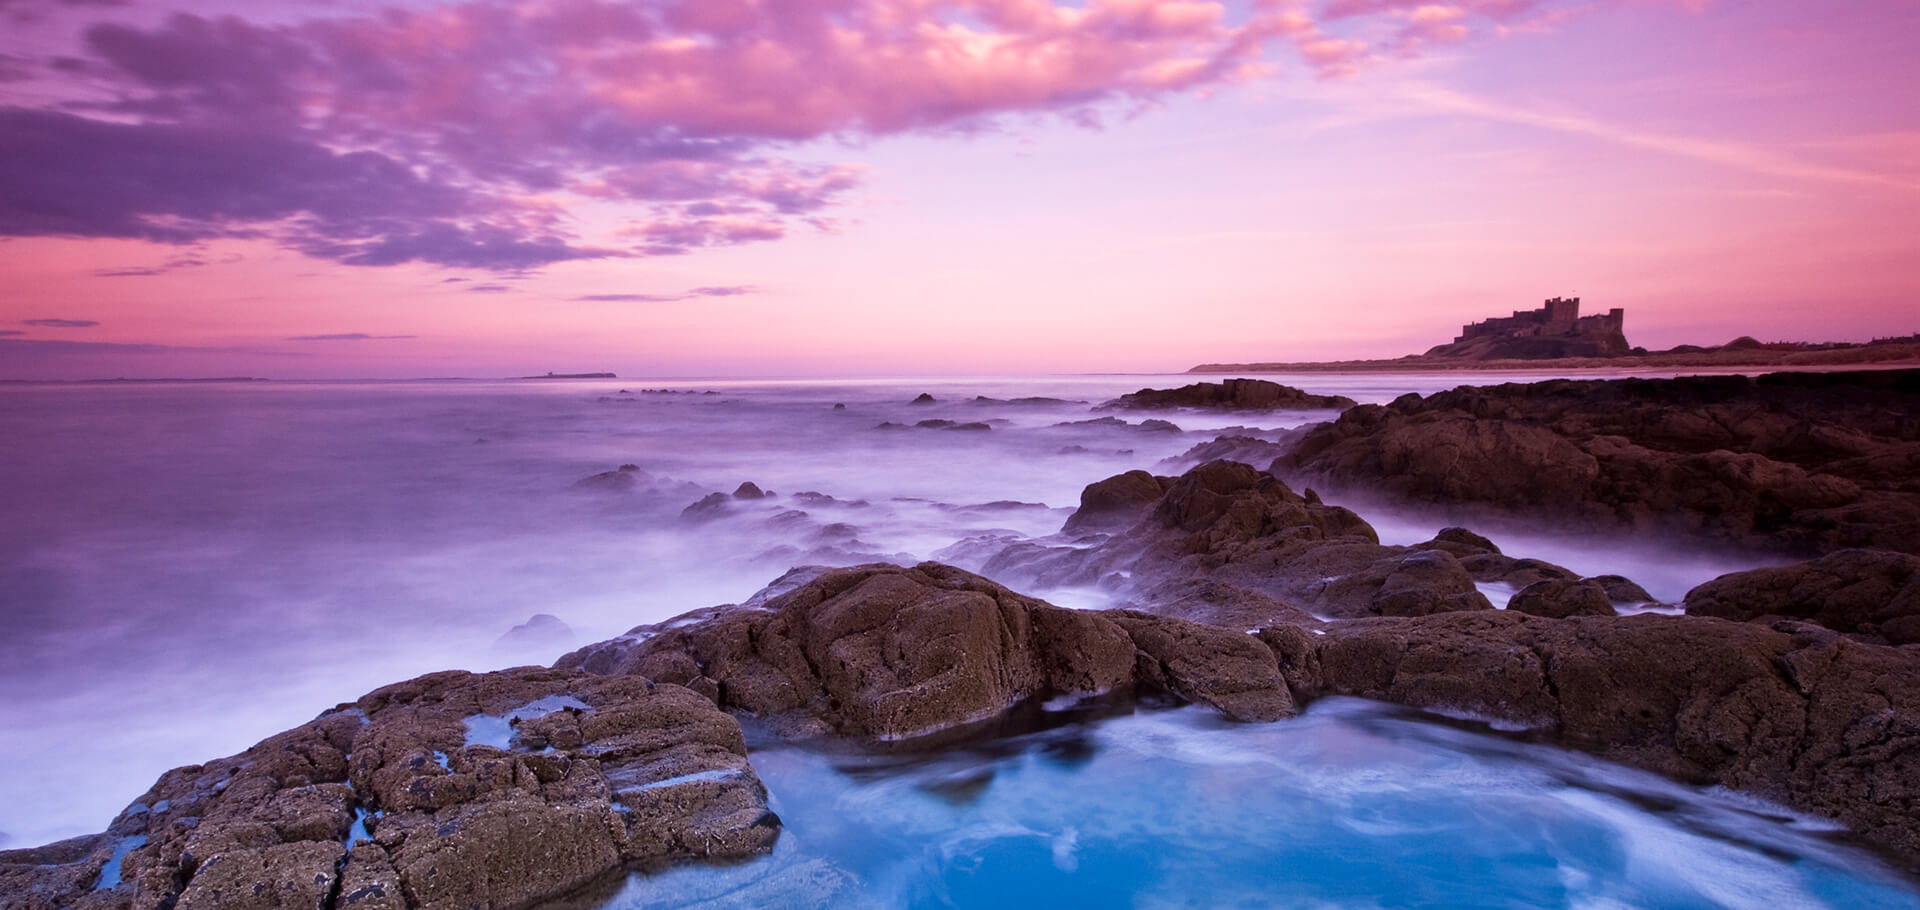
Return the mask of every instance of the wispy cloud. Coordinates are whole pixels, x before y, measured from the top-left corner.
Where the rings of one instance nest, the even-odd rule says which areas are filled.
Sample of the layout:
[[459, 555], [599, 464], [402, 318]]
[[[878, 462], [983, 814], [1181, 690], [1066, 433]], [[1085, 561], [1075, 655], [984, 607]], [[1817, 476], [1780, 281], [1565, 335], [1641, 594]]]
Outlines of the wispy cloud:
[[351, 333], [323, 334], [295, 336], [284, 339], [289, 341], [306, 342], [366, 341], [371, 340], [397, 340], [418, 338], [418, 335], [377, 335], [355, 332]]
[[22, 320], [22, 324], [49, 328], [85, 328], [99, 326], [99, 322], [94, 320], [55, 318], [39, 318]]
[[1766, 149], [1730, 141], [1673, 135], [1604, 121], [1577, 113], [1539, 110], [1508, 104], [1432, 84], [1416, 83], [1402, 86], [1398, 96], [1424, 110], [1463, 115], [1589, 137], [1631, 147], [1664, 153], [1772, 177], [1886, 187], [1910, 191], [1920, 190], [1920, 180], [1885, 173], [1806, 162]]
[[752, 284], [731, 286], [702, 286], [677, 294], [629, 293], [612, 293], [583, 295], [570, 298], [575, 301], [586, 302], [628, 302], [655, 303], [676, 302], [705, 297], [731, 297], [758, 293], [760, 289]]
[[228, 353], [280, 357], [300, 357], [309, 355], [303, 353], [235, 347], [180, 346], [154, 343], [126, 342], [93, 342], [46, 339], [0, 338], [0, 351], [9, 356], [52, 356], [98, 354]]
[[146, 266], [100, 269], [93, 272], [94, 277], [148, 277], [161, 275], [180, 270], [199, 267], [207, 265], [207, 261], [196, 256], [177, 256], [157, 266]]
[[470, 293], [498, 293], [509, 292], [515, 290], [511, 286], [502, 284], [492, 283], [486, 284], [478, 284], [467, 286], [464, 290]]

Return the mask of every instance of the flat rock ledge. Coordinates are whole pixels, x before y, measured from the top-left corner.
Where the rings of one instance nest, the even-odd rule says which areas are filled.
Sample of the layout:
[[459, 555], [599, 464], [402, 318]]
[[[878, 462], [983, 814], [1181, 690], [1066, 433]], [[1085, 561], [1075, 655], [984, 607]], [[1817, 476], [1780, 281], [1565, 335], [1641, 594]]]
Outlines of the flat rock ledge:
[[0, 906], [8, 910], [55, 907], [202, 910], [288, 907], [381, 910], [415, 907], [521, 907], [563, 895], [624, 866], [691, 858], [749, 856], [769, 849], [780, 828], [747, 756], [739, 723], [693, 691], [640, 678], [526, 668], [483, 674], [447, 671], [385, 687], [231, 757], [167, 772], [102, 833], [33, 849], [0, 852]]

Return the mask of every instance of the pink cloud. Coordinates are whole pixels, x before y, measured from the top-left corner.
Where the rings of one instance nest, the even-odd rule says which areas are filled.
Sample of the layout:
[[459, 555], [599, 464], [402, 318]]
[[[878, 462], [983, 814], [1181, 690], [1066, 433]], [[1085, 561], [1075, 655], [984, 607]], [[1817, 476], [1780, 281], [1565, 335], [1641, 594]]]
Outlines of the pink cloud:
[[[798, 227], [832, 228], [827, 211], [860, 184], [859, 168], [794, 160], [793, 145], [823, 138], [980, 127], [1003, 115], [1040, 113], [1091, 123], [1097, 111], [1258, 78], [1274, 71], [1267, 46], [1287, 43], [1321, 76], [1340, 76], [1374, 59], [1366, 39], [1328, 31], [1296, 0], [1255, 0], [1247, 10], [1216, 0], [663, 0], [529, 0], [508, 4], [471, 0], [379, 14], [278, 24], [180, 14], [148, 27], [106, 22], [83, 31], [88, 57], [64, 63], [73, 101], [0, 109], [24, 138], [0, 148], [0, 203], [0, 235], [131, 237], [178, 244], [232, 236], [266, 237], [311, 256], [366, 266], [414, 261], [519, 271], [570, 259], [679, 253], [700, 247], [778, 239]], [[1531, 9], [1534, 0], [1335, 0], [1323, 10], [1328, 22], [1371, 16], [1397, 30], [1385, 45], [1405, 56]], [[629, 229], [611, 238], [582, 239], [574, 212], [590, 203], [621, 205]]]

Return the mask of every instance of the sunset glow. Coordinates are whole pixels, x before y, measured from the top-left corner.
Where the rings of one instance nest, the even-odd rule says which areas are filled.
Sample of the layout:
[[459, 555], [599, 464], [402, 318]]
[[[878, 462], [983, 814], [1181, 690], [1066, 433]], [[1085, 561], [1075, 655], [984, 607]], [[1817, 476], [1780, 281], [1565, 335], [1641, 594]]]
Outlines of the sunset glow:
[[1627, 337], [1649, 348], [1732, 339], [1857, 340], [1920, 331], [1920, 57], [1920, 3], [1696, 0], [1227, 0], [653, 0], [238, 2], [234, 0], [0, 0], [0, 379], [253, 375], [277, 378], [483, 376], [603, 370], [636, 377], [1180, 370], [1204, 361], [1390, 358], [1449, 340], [1460, 324], [1564, 294], [1627, 311]]

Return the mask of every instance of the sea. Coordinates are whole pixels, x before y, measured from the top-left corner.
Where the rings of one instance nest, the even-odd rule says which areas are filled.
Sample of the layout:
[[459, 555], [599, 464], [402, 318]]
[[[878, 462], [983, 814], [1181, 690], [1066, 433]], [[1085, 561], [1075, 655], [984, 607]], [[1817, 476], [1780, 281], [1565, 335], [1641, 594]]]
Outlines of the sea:
[[[571, 649], [694, 609], [742, 601], [793, 566], [976, 559], [982, 542], [1046, 537], [1059, 531], [1087, 484], [1132, 468], [1174, 474], [1195, 463], [1187, 451], [1224, 433], [1274, 441], [1333, 412], [1098, 411], [1118, 394], [1220, 377], [1139, 374], [835, 380], [519, 380], [17, 383], [0, 384], [0, 781], [0, 850], [99, 831], [164, 770], [236, 752], [376, 687], [431, 671], [550, 663]], [[753, 906], [775, 888], [850, 906], [1367, 906], [1920, 906], [1920, 889], [1824, 823], [1726, 791], [1688, 787], [1470, 724], [1361, 701], [1334, 698], [1277, 725], [1229, 725], [1196, 708], [1067, 713], [1034, 732], [910, 761], [763, 743], [753, 758], [787, 827], [772, 857], [732, 867], [690, 866], [622, 877], [568, 906]], [[1695, 584], [1776, 558], [1611, 535], [1472, 525], [1511, 553], [1638, 580], [1666, 611]], [[1446, 373], [1266, 376], [1310, 391], [1381, 404], [1405, 393], [1548, 377]], [[1387, 544], [1426, 540], [1454, 515], [1356, 503]], [[1078, 609], [1110, 604], [1099, 589], [1024, 591]]]

